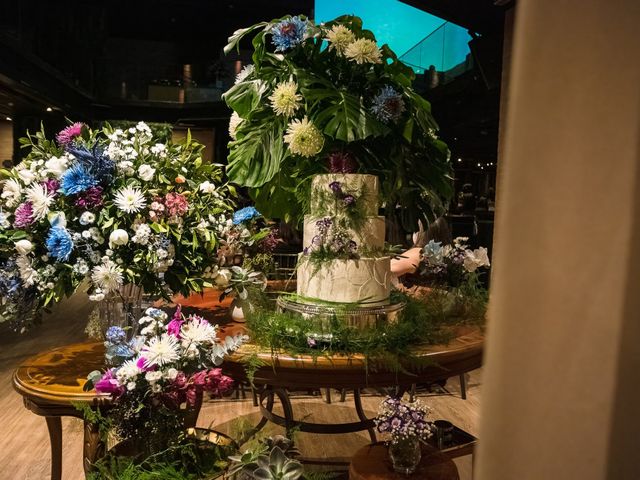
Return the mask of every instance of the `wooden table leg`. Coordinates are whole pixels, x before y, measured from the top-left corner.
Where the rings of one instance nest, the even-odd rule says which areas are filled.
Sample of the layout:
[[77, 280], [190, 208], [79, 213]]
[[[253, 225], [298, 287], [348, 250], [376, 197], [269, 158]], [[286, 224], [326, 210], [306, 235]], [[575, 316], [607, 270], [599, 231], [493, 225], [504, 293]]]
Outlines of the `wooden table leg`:
[[51, 480], [62, 480], [62, 430], [61, 417], [57, 416], [45, 416], [50, 439], [51, 455]]
[[93, 469], [93, 466], [97, 460], [105, 455], [105, 446], [101, 439], [98, 426], [90, 422], [84, 421], [83, 457], [83, 466], [86, 477]]

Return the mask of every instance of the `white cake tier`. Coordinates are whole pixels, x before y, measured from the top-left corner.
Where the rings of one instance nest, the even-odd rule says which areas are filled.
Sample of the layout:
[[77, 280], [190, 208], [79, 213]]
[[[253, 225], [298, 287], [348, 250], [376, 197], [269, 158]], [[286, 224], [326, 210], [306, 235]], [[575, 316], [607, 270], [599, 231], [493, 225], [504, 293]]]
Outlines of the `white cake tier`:
[[319, 268], [311, 262], [302, 258], [297, 270], [297, 293], [302, 297], [340, 303], [361, 303], [371, 305], [379, 305], [388, 304], [391, 284], [390, 263], [390, 257], [382, 257], [380, 258], [362, 258], [358, 260], [332, 260], [322, 264]]
[[[375, 249], [381, 249], [384, 247], [385, 235], [385, 216], [368, 217], [364, 222], [361, 228], [357, 232], [353, 229], [346, 229], [348, 237], [357, 243], [358, 249], [362, 246]], [[313, 239], [318, 233], [318, 229], [316, 222], [321, 219], [307, 215], [304, 218], [303, 243], [303, 247], [305, 248], [311, 245]]]
[[[329, 186], [334, 182], [338, 182], [341, 184], [343, 193], [351, 195], [356, 199], [357, 208], [361, 211], [364, 216], [377, 216], [379, 208], [378, 201], [378, 179], [375, 175], [357, 174], [324, 174], [314, 176], [311, 188], [311, 195], [310, 214], [315, 217], [343, 215], [346, 209], [343, 202], [336, 197]], [[318, 195], [319, 190], [329, 194]]]

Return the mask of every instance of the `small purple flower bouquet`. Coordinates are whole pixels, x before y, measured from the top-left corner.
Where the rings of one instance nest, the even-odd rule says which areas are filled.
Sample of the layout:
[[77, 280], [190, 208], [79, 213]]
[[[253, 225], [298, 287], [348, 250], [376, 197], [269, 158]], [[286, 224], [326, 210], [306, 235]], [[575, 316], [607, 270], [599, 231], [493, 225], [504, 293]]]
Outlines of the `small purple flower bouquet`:
[[400, 399], [389, 396], [384, 399], [379, 408], [377, 417], [374, 420], [377, 431], [390, 437], [391, 444], [396, 444], [405, 440], [412, 439], [419, 439], [423, 440], [430, 437], [433, 433], [433, 427], [426, 419], [431, 410], [418, 400], [410, 403], [405, 403]]

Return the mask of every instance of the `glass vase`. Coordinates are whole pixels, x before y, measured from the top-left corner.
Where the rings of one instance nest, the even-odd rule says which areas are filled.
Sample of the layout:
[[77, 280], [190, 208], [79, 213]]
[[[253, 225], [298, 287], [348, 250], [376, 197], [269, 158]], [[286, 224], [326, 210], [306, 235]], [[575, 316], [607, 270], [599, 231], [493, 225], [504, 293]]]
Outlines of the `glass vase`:
[[138, 333], [138, 319], [142, 316], [143, 306], [143, 291], [141, 287], [133, 284], [125, 284], [117, 290], [109, 293], [104, 300], [98, 303], [97, 310], [99, 323], [104, 337], [109, 328], [115, 326], [122, 328], [125, 332], [127, 342], [130, 340]]
[[421, 459], [421, 450], [418, 438], [413, 437], [393, 442], [389, 446], [389, 454], [394, 470], [399, 473], [407, 475], [412, 474], [416, 469]]

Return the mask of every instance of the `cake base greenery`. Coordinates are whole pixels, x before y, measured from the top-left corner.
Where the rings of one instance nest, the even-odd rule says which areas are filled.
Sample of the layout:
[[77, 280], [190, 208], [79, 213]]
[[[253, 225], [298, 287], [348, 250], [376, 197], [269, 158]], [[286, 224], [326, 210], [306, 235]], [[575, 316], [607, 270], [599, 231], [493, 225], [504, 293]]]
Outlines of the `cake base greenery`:
[[[414, 369], [431, 364], [429, 359], [415, 355], [417, 347], [446, 343], [454, 338], [456, 325], [484, 325], [488, 293], [479, 285], [475, 283], [447, 289], [435, 288], [421, 290], [417, 295], [395, 290], [391, 293], [391, 303], [405, 303], [396, 321], [365, 328], [357, 328], [344, 324], [336, 313], [328, 322], [315, 322], [297, 313], [287, 311], [277, 312], [272, 300], [265, 296], [253, 297], [254, 311], [247, 316], [246, 322], [253, 343], [270, 350], [274, 358], [283, 351], [288, 355], [307, 355], [316, 358], [323, 356], [342, 355], [348, 356], [363, 355], [369, 368], [390, 368], [397, 371], [409, 368]], [[247, 362], [245, 369], [257, 368], [254, 362]], [[319, 338], [323, 341], [313, 341]]]

